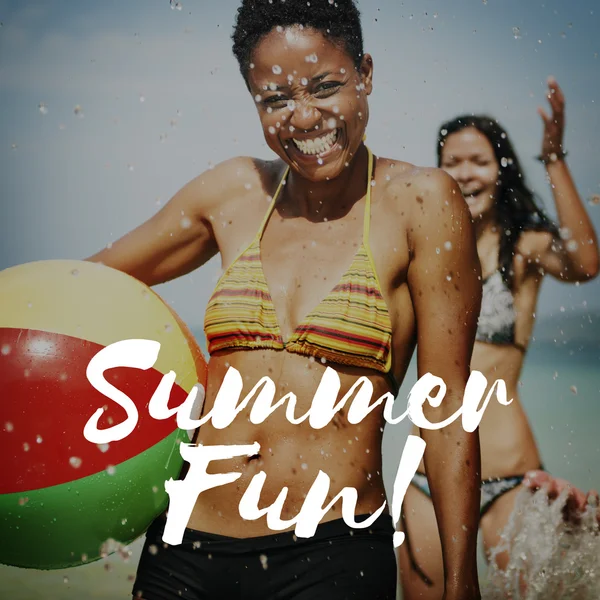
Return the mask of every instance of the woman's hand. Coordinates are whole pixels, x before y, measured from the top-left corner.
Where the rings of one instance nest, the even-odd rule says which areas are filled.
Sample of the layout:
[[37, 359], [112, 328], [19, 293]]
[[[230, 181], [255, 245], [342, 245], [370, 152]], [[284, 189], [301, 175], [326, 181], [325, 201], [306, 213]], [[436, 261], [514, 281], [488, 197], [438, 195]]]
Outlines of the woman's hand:
[[552, 76], [548, 80], [548, 92], [547, 96], [551, 109], [550, 117], [542, 107], [538, 107], [538, 112], [544, 124], [544, 131], [541, 152], [542, 159], [552, 162], [563, 152], [563, 143], [565, 123], [565, 100], [564, 95], [556, 80]]
[[563, 520], [577, 526], [581, 521], [581, 517], [588, 507], [596, 508], [596, 516], [599, 526], [600, 524], [599, 493], [595, 490], [590, 490], [587, 494], [573, 485], [569, 481], [562, 479], [553, 477], [547, 472], [540, 470], [528, 472], [522, 484], [533, 493], [542, 488], [546, 490], [549, 501], [554, 502], [563, 491], [567, 490], [568, 494], [563, 509]]

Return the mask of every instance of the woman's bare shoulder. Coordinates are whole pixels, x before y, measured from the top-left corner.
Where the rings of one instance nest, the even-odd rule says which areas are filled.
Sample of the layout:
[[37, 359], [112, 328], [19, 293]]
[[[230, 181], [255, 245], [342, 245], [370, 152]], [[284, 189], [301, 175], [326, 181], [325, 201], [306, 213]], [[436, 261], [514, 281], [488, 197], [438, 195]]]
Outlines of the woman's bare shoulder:
[[437, 216], [441, 217], [445, 213], [463, 212], [468, 210], [466, 204], [455, 181], [441, 169], [429, 167], [423, 167], [403, 161], [386, 158], [380, 158], [378, 162], [379, 178], [383, 181], [386, 201], [391, 212], [400, 210], [404, 213], [408, 207], [416, 220], [429, 219]]
[[238, 211], [241, 206], [260, 197], [265, 198], [276, 185], [277, 179], [283, 173], [281, 160], [267, 161], [247, 156], [238, 156], [219, 163], [201, 173], [185, 185], [178, 193], [186, 207], [186, 212], [193, 212], [198, 217], [206, 219], [222, 212]]
[[516, 250], [521, 255], [525, 257], [536, 257], [549, 250], [556, 241], [555, 236], [552, 232], [548, 231], [530, 230], [525, 230], [519, 237]]

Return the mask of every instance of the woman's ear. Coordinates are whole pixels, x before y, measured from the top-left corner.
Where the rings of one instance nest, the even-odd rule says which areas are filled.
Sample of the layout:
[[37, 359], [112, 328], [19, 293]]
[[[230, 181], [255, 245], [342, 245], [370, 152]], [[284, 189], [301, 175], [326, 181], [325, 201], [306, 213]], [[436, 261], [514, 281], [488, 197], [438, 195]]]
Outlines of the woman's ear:
[[362, 83], [363, 83], [366, 94], [369, 95], [371, 94], [373, 85], [373, 60], [370, 54], [364, 54], [361, 63], [359, 71]]

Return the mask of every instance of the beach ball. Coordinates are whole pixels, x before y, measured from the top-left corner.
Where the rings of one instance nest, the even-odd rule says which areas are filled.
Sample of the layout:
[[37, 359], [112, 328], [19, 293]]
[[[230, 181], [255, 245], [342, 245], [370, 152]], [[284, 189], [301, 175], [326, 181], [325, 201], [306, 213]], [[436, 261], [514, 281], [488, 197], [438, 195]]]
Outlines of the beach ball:
[[[176, 376], [170, 392], [168, 408], [180, 407], [196, 387], [198, 405], [202, 400], [207, 371], [206, 363], [192, 333], [160, 297], [144, 284], [126, 274], [103, 265], [83, 261], [53, 260], [24, 264], [0, 272], [0, 458], [3, 462], [0, 481], [0, 563], [40, 569], [64, 568], [93, 561], [140, 536], [150, 524], [169, 504], [163, 483], [170, 478], [178, 479], [183, 463], [178, 444], [190, 441], [191, 432], [178, 429], [175, 416], [162, 420], [151, 418], [147, 406], [162, 378], [173, 370]], [[87, 366], [99, 352], [114, 343], [135, 338], [160, 342], [157, 360], [150, 369], [116, 366], [104, 371], [104, 379], [134, 402], [139, 417], [135, 429], [121, 440], [108, 443], [92, 443], [83, 436], [84, 426], [98, 409], [104, 409], [97, 426], [101, 430], [123, 423], [128, 417], [125, 408], [96, 389], [86, 377]]]

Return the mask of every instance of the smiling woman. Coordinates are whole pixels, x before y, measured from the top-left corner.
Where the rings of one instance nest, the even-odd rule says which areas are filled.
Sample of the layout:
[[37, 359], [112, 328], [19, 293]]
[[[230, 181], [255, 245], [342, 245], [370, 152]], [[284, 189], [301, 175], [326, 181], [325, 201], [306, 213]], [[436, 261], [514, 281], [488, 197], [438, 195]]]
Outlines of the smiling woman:
[[[373, 155], [363, 143], [373, 82], [373, 59], [363, 52], [360, 16], [352, 0], [328, 2], [245, 0], [239, 9], [233, 39], [241, 73], [255, 101], [265, 140], [278, 158], [270, 162], [241, 156], [224, 162], [188, 183], [151, 219], [90, 259], [108, 264], [153, 285], [186, 275], [219, 252], [224, 270], [206, 309], [205, 329], [210, 357], [204, 415], [213, 410], [222, 380], [232, 366], [240, 373], [247, 391], [266, 375], [272, 379], [280, 397], [294, 390], [299, 415], [306, 413], [328, 366], [336, 370], [344, 396], [361, 377], [368, 377], [375, 397], [397, 392], [418, 341], [419, 374], [432, 373], [443, 379], [448, 389], [441, 407], [424, 407], [430, 421], [442, 422], [460, 408], [467, 380], [481, 294], [474, 236], [468, 210], [455, 182], [441, 171]], [[381, 448], [385, 408], [380, 404], [357, 424], [343, 408], [323, 429], [306, 422], [291, 424], [280, 410], [261, 423], [253, 423], [247, 406], [225, 430], [205, 421], [195, 438], [202, 445], [260, 445], [260, 453], [212, 462], [208, 473], [241, 473], [236, 481], [199, 494], [180, 545], [163, 546], [165, 519], [160, 517], [149, 529], [134, 588], [134, 596], [148, 600], [226, 598], [343, 599], [348, 598], [395, 599], [396, 581], [392, 518], [385, 512], [367, 529], [351, 530], [340, 517], [339, 502], [324, 514], [313, 538], [297, 539], [291, 531], [272, 534], [265, 519], [245, 520], [237, 509], [254, 476], [262, 470], [266, 482], [260, 494], [265, 507], [273, 504], [284, 486], [289, 492], [280, 512], [283, 520], [296, 516], [321, 470], [332, 478], [328, 503], [345, 488], [357, 489], [357, 523], [375, 514], [385, 500]], [[445, 547], [446, 576], [442, 586], [447, 600], [479, 597], [476, 569], [476, 532], [478, 517], [478, 438], [455, 422], [443, 431], [422, 431], [426, 462], [435, 482], [435, 506]], [[453, 347], [453, 361], [447, 361], [448, 348]]]
[[[284, 30], [281, 26], [257, 44], [247, 77], [247, 83], [256, 100], [266, 139], [271, 149], [287, 162], [292, 164], [309, 181], [334, 177], [349, 161], [358, 148], [368, 119], [368, 107], [366, 96], [371, 93], [373, 67], [372, 58], [368, 54], [356, 64], [343, 45], [323, 36], [319, 31], [296, 24]], [[301, 76], [297, 70], [299, 58], [306, 63]], [[357, 72], [362, 77], [356, 82]]]
[[[547, 486], [552, 499], [568, 487], [568, 508], [564, 513], [566, 521], [578, 522], [589, 501], [597, 504], [597, 491], [585, 493], [544, 472], [538, 447], [519, 395], [521, 373], [536, 315], [538, 295], [543, 277], [548, 274], [562, 281], [584, 282], [597, 276], [600, 257], [595, 230], [571, 177], [563, 145], [564, 123], [564, 96], [556, 81], [550, 78], [547, 96], [552, 110], [551, 118], [540, 108], [544, 129], [540, 162], [544, 163], [556, 203], [559, 223], [555, 225], [538, 207], [507, 133], [496, 120], [486, 116], [463, 115], [441, 125], [437, 147], [439, 165], [457, 181], [467, 201], [475, 227], [478, 251], [483, 271], [483, 297], [471, 367], [489, 377], [501, 377], [506, 383], [509, 397], [514, 399], [510, 407], [493, 405], [480, 425], [482, 465], [481, 507], [481, 528], [487, 556], [502, 570], [516, 557], [506, 550], [493, 551], [504, 539], [503, 531], [511, 519], [517, 496], [523, 487]], [[398, 553], [404, 588], [409, 597], [436, 600], [440, 595], [434, 583], [443, 579], [441, 549], [425, 471], [422, 464], [406, 496], [403, 531], [414, 535]], [[538, 569], [550, 580], [550, 560]], [[508, 572], [507, 581], [519, 588], [519, 578]], [[527, 578], [523, 576], [520, 590], [512, 590], [519, 596], [525, 591]], [[582, 586], [592, 581], [587, 574], [582, 578]], [[556, 555], [561, 562], [564, 553], [562, 548]], [[524, 521], [531, 520], [530, 513], [525, 513]], [[554, 586], [552, 596], [561, 593]], [[506, 589], [502, 597], [512, 597]], [[531, 582], [538, 573], [530, 572]]]

